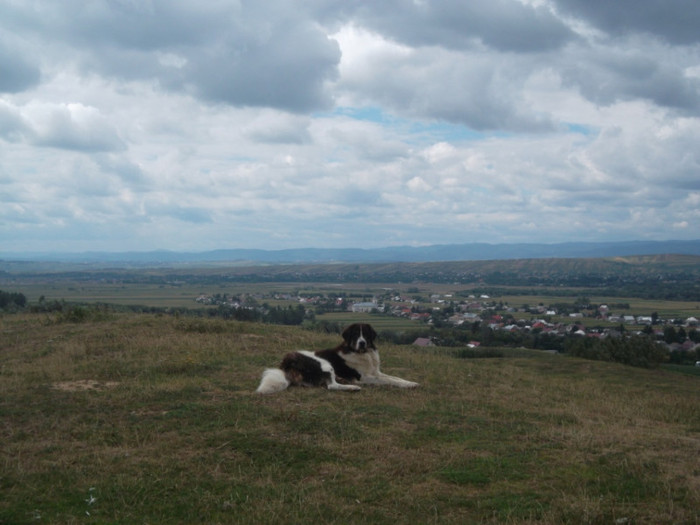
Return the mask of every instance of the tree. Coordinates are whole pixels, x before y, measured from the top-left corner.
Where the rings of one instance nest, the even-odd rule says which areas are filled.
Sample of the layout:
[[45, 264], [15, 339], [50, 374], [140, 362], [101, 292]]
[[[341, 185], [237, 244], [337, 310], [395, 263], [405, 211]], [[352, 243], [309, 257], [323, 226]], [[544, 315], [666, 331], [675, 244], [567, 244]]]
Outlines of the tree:
[[590, 298], [583, 296], [582, 296], [578, 298], [576, 302], [576, 306], [582, 309], [586, 309], [589, 308], [590, 304]]
[[27, 303], [26, 297], [24, 294], [15, 292], [5, 292], [0, 290], [0, 309], [11, 309], [24, 308]]
[[665, 342], [668, 344], [676, 343], [679, 342], [678, 338], [678, 334], [673, 326], [666, 326], [664, 329], [664, 333], [663, 337]]

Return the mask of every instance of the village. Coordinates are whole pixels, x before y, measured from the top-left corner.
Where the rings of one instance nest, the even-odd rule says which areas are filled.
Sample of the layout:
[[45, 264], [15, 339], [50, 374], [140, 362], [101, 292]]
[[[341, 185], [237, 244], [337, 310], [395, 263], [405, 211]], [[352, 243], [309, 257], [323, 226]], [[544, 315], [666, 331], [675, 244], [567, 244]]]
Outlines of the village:
[[[690, 351], [700, 346], [700, 334], [697, 330], [699, 320], [694, 317], [679, 319], [664, 319], [655, 314], [647, 315], [618, 314], [611, 311], [607, 304], [596, 305], [585, 304], [570, 313], [562, 312], [551, 306], [540, 305], [532, 307], [527, 305], [516, 307], [495, 301], [486, 295], [476, 296], [470, 295], [466, 301], [455, 302], [452, 295], [433, 294], [430, 298], [431, 305], [422, 306], [414, 300], [407, 301], [399, 296], [394, 297], [394, 303], [389, 306], [375, 302], [363, 302], [351, 304], [350, 309], [355, 312], [370, 312], [383, 313], [433, 325], [486, 327], [494, 331], [517, 333], [535, 333], [562, 336], [568, 335], [599, 338], [619, 336], [623, 331], [655, 336], [658, 341], [666, 344], [671, 351], [677, 350]], [[430, 338], [420, 338], [416, 344], [431, 345]], [[479, 346], [480, 341], [471, 341], [469, 346]]]
[[[484, 331], [488, 330], [501, 336], [496, 341], [519, 340], [518, 335], [535, 335], [552, 338], [573, 336], [595, 338], [618, 337], [623, 334], [644, 334], [652, 337], [671, 351], [695, 352], [700, 346], [700, 334], [697, 317], [665, 318], [655, 313], [640, 315], [629, 312], [630, 307], [627, 303], [605, 304], [591, 304], [587, 298], [578, 298], [570, 303], [527, 305], [512, 305], [484, 294], [472, 294], [456, 296], [452, 294], [433, 294], [423, 297], [418, 294], [399, 293], [391, 289], [385, 289], [382, 294], [372, 296], [357, 294], [287, 293], [253, 294], [237, 296], [201, 294], [196, 300], [199, 304], [239, 309], [266, 309], [270, 303], [303, 306], [309, 318], [316, 318], [330, 312], [346, 312], [398, 317], [432, 328], [466, 330], [473, 333], [475, 337], [466, 344], [473, 347], [481, 346]], [[435, 344], [435, 337], [417, 337], [413, 344], [428, 346]], [[502, 336], [512, 334], [512, 338]]]

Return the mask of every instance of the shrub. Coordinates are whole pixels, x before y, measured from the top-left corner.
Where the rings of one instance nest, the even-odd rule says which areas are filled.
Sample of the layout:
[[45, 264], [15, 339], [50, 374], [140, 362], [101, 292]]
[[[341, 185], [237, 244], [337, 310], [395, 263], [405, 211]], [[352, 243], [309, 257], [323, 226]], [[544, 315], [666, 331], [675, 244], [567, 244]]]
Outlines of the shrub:
[[11, 292], [5, 292], [0, 289], [0, 310], [15, 310], [24, 308], [28, 302], [25, 295], [21, 293]]
[[571, 355], [587, 359], [616, 362], [632, 366], [647, 368], [655, 368], [667, 360], [668, 354], [667, 350], [649, 337], [636, 335], [628, 337], [609, 337], [603, 340], [583, 338], [570, 339], [565, 350]]
[[99, 304], [95, 305], [69, 305], [61, 302], [61, 308], [56, 310], [57, 314], [54, 320], [57, 323], [76, 323], [107, 321], [112, 316], [113, 312], [108, 306]]

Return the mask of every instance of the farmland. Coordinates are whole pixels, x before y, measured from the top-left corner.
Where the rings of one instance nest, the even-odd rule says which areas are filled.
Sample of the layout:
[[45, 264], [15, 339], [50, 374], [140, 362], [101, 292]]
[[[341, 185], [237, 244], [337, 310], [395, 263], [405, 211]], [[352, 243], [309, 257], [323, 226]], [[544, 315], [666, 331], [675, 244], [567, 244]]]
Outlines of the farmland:
[[333, 331], [358, 318], [374, 323], [391, 341], [406, 344], [419, 337], [440, 345], [485, 344], [565, 351], [571, 342], [570, 334], [604, 337], [639, 332], [670, 346], [674, 364], [693, 364], [700, 356], [694, 345], [700, 343], [696, 324], [700, 311], [700, 258], [689, 256], [652, 256], [589, 260], [469, 261], [460, 263], [386, 264], [349, 264], [261, 266], [133, 268], [58, 267], [51, 272], [46, 265], [22, 267], [9, 265], [0, 276], [0, 291], [25, 294], [32, 311], [64, 310], [72, 305], [107, 305], [112, 309], [171, 313], [285, 324], [304, 324]]
[[137, 304], [162, 307], [172, 306], [187, 307], [200, 294], [258, 294], [268, 296], [274, 293], [313, 293], [328, 294], [342, 291], [359, 296], [373, 297], [384, 293], [387, 289], [424, 297], [434, 294], [486, 294], [512, 304], [534, 304], [570, 301], [572, 297], [586, 296], [599, 303], [618, 303], [633, 299], [642, 312], [663, 311], [671, 315], [693, 315], [700, 307], [700, 256], [646, 256], [603, 259], [544, 259], [497, 261], [473, 261], [437, 263], [349, 264], [196, 267], [186, 266], [147, 268], [108, 268], [99, 266], [38, 263], [0, 262], [0, 289], [23, 292], [32, 302], [40, 298], [116, 304]]

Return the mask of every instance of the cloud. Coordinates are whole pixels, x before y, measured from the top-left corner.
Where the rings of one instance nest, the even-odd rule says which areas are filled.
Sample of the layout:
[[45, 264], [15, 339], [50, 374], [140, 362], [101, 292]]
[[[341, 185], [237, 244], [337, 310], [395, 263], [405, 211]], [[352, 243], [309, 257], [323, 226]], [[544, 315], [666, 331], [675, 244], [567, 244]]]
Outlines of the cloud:
[[10, 141], [15, 141], [20, 139], [27, 131], [27, 124], [25, 123], [20, 111], [19, 111], [13, 106], [1, 100], [0, 101], [0, 137]]
[[[529, 53], [561, 48], [575, 36], [569, 27], [544, 7], [534, 6], [511, 0], [493, 0], [489, 2], [467, 2], [452, 0], [440, 2], [401, 0], [353, 4], [351, 17], [358, 24], [409, 47], [439, 47], [455, 50], [474, 49], [484, 46], [500, 52]], [[347, 12], [342, 9], [341, 14], [347, 16]]]
[[581, 2], [574, 0], [496, 0], [492, 2], [389, 0], [385, 2], [205, 0], [19, 2], [0, 0], [0, 193], [5, 204], [0, 229], [4, 249], [204, 249], [224, 247], [375, 246], [481, 241], [508, 242], [696, 237], [700, 227], [697, 144], [700, 139], [700, 51], [696, 3], [619, 2]]
[[302, 144], [310, 142], [311, 138], [308, 130], [311, 120], [307, 117], [271, 111], [263, 111], [249, 124], [243, 129], [243, 133], [256, 142], [261, 142], [275, 144]]
[[38, 66], [25, 56], [25, 53], [19, 48], [17, 44], [10, 44], [0, 33], [0, 93], [11, 93], [20, 92], [36, 85], [40, 80], [40, 70]]
[[442, 120], [461, 124], [477, 130], [512, 129], [544, 130], [551, 129], [552, 125], [547, 116], [532, 114], [520, 105], [520, 92], [533, 71], [527, 65], [528, 61], [512, 56], [490, 55], [477, 50], [457, 52], [449, 49], [433, 48], [408, 48], [386, 40], [381, 36], [350, 26], [342, 29], [337, 35], [344, 57], [341, 63], [342, 78], [338, 85], [352, 103], [369, 99], [370, 103], [389, 108], [395, 112], [415, 118]]
[[620, 101], [646, 99], [662, 107], [667, 107], [696, 115], [700, 109], [700, 79], [687, 74], [686, 69], [689, 63], [675, 61], [666, 48], [657, 46], [649, 42], [633, 41], [624, 47], [592, 45], [577, 54], [577, 61], [561, 68], [561, 75], [564, 83], [577, 87], [586, 98], [598, 104], [610, 105]]
[[146, 205], [145, 213], [153, 220], [160, 220], [166, 217], [184, 222], [197, 223], [212, 223], [212, 217], [208, 210], [194, 206], [170, 203], [151, 203]]
[[33, 105], [28, 107], [26, 111], [34, 134], [34, 141], [37, 145], [89, 152], [122, 150], [125, 146], [117, 132], [107, 119], [103, 117], [98, 109], [77, 103], [57, 105]]
[[306, 21], [281, 19], [273, 22], [260, 33], [252, 33], [250, 28], [239, 27], [206, 52], [186, 56], [186, 64], [166, 82], [169, 87], [183, 88], [207, 100], [229, 103], [235, 105], [273, 107], [298, 112], [331, 107], [332, 100], [325, 89], [326, 82], [333, 79], [340, 56], [337, 45], [315, 26]]
[[19, 6], [14, 8], [29, 21], [31, 30], [59, 40], [72, 49], [76, 66], [86, 73], [95, 72], [117, 79], [154, 81], [164, 89], [187, 93], [209, 102], [248, 106], [271, 107], [299, 112], [331, 107], [332, 98], [325, 85], [334, 78], [340, 56], [337, 44], [297, 6], [281, 1], [269, 2], [262, 6], [257, 2], [210, 2], [195, 4], [186, 1], [154, 0], [147, 2], [96, 2], [87, 6], [75, 0], [60, 3], [40, 2], [33, 8], [41, 14], [31, 16]]
[[612, 35], [646, 34], [657, 37], [673, 44], [690, 45], [700, 42], [700, 35], [697, 29], [700, 25], [700, 6], [695, 0], [676, 0], [671, 7], [666, 3], [653, 0], [618, 0], [614, 2], [592, 2], [585, 0], [555, 0], [554, 4], [562, 13], [579, 17], [594, 26]]

